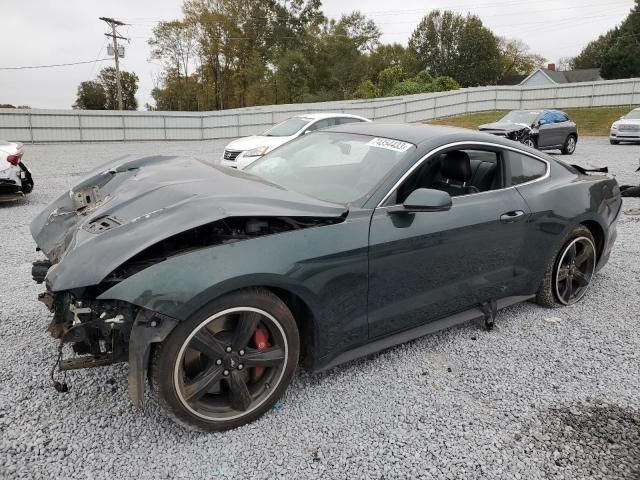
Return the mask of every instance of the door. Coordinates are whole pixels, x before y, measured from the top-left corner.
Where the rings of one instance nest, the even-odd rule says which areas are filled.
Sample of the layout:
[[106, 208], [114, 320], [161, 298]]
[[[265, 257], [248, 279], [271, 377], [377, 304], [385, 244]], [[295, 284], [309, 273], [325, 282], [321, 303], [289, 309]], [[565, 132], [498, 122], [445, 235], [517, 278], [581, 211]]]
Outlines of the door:
[[553, 112], [545, 111], [541, 115], [538, 121], [542, 122], [538, 128], [539, 133], [538, 138], [537, 145], [542, 148], [555, 146], [559, 144], [558, 137], [558, 125], [554, 123], [554, 119]]
[[425, 212], [390, 214], [387, 207], [379, 207], [373, 212], [370, 231], [368, 317], [370, 338], [379, 337], [426, 323], [472, 307], [481, 302], [508, 296], [526, 282], [528, 273], [520, 267], [530, 210], [516, 188], [502, 188], [499, 184], [497, 189], [453, 197], [451, 210], [441, 212]]

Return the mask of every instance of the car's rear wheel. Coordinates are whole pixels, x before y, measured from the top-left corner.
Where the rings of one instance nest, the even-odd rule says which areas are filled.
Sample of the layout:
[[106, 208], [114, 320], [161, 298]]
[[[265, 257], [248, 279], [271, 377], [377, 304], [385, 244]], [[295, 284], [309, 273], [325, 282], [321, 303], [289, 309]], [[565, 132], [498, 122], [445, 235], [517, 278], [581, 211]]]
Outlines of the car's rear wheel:
[[571, 134], [572, 135], [567, 136], [563, 147], [561, 150], [562, 154], [570, 155], [574, 153], [577, 143], [577, 138], [575, 135]]
[[290, 311], [279, 298], [267, 290], [255, 288], [232, 293], [211, 303], [178, 326], [154, 352], [151, 368], [152, 383], [159, 403], [174, 420], [189, 428], [204, 431], [216, 431], [225, 430], [249, 423], [264, 414], [284, 392], [291, 379], [298, 361], [300, 344], [296, 323]]
[[548, 266], [542, 283], [536, 297], [536, 302], [547, 307], [554, 307], [570, 305], [579, 301], [583, 298], [590, 284], [595, 271], [596, 261], [596, 249], [594, 239], [589, 229], [583, 226], [577, 226], [570, 233], [564, 241], [562, 246]]

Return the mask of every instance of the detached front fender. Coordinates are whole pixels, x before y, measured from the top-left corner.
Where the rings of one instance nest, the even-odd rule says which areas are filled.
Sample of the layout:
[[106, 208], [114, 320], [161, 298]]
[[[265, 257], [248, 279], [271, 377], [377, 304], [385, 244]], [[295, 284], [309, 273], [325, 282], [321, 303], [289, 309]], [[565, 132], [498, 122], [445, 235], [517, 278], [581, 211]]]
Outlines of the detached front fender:
[[129, 357], [128, 388], [129, 396], [134, 406], [140, 408], [143, 402], [144, 394], [145, 379], [147, 375], [150, 353], [152, 344], [162, 342], [176, 326], [179, 321], [170, 317], [145, 310], [141, 310], [135, 320], [131, 331], [129, 343]]

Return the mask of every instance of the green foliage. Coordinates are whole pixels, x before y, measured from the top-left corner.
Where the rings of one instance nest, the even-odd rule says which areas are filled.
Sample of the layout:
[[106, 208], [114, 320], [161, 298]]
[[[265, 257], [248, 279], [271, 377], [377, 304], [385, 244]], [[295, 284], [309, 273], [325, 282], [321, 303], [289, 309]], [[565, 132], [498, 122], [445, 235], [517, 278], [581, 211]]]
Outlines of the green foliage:
[[432, 83], [432, 91], [437, 92], [453, 90], [456, 90], [460, 88], [460, 85], [453, 78], [446, 76], [442, 76], [435, 79]]
[[362, 81], [352, 96], [353, 99], [367, 99], [379, 97], [379, 93], [378, 89], [371, 80], [367, 79]]
[[104, 110], [106, 105], [106, 94], [103, 85], [97, 81], [83, 81], [78, 87], [76, 101], [73, 106], [74, 109], [93, 110]]
[[302, 52], [296, 51], [288, 51], [278, 61], [274, 80], [276, 83], [276, 92], [280, 100], [286, 103], [292, 103], [301, 102], [309, 92], [308, 80], [312, 75], [312, 68], [308, 61]]
[[[422, 70], [416, 74], [414, 78], [415, 81], [421, 84], [430, 84], [435, 80], [429, 72], [425, 70]], [[460, 87], [455, 87], [458, 88]]]
[[427, 85], [419, 83], [414, 80], [404, 80], [394, 85], [392, 89], [388, 92], [390, 96], [396, 96], [409, 95], [427, 92], [431, 89], [424, 89], [429, 87], [427, 83]]
[[[116, 71], [114, 67], [106, 67], [101, 70], [96, 80], [92, 81], [83, 81], [78, 87], [76, 100], [73, 106], [74, 109], [99, 110], [118, 110]], [[121, 80], [123, 103], [123, 109], [128, 110], [137, 110], [137, 102], [135, 95], [138, 88], [138, 78], [136, 74], [131, 72], [121, 71]]]
[[499, 60], [499, 75], [498, 79], [502, 79], [506, 77], [518, 75], [528, 75], [537, 68], [543, 66], [545, 62], [545, 58], [536, 54], [530, 53], [528, 45], [520, 40], [502, 37], [498, 37], [498, 48], [500, 53]]
[[434, 10], [423, 18], [409, 39], [409, 47], [415, 54], [421, 68], [426, 69], [432, 76], [449, 76], [453, 78], [463, 87], [491, 84], [496, 82], [500, 72], [500, 52], [498, 48], [498, 41], [491, 31], [485, 27], [477, 16], [469, 15], [465, 16], [449, 11]]
[[378, 88], [382, 96], [388, 95], [395, 86], [397, 84], [401, 82], [406, 79], [406, 75], [401, 66], [397, 65], [383, 69], [378, 76]]
[[608, 49], [602, 60], [601, 69], [601, 74], [604, 78], [611, 79], [636, 77], [640, 75], [640, 0], [636, 0], [635, 6], [618, 30], [617, 33], [612, 36], [612, 40]]
[[608, 79], [627, 78], [640, 76], [640, 0], [636, 0], [634, 7], [621, 25], [607, 32], [588, 44], [572, 61], [572, 67], [577, 68], [600, 68], [601, 77]]
[[[442, 73], [421, 67], [422, 60], [413, 49], [397, 44], [381, 44], [379, 27], [357, 10], [338, 19], [326, 19], [321, 10], [321, 0], [186, 0], [183, 7], [184, 17], [178, 20], [158, 23], [149, 42], [152, 57], [162, 62], [164, 69], [152, 94], [157, 109], [180, 110], [215, 110], [254, 105], [335, 100], [351, 98], [372, 98], [383, 95], [431, 91], [452, 86], [447, 83], [434, 84], [433, 75], [453, 75], [448, 70]], [[495, 38], [473, 17], [461, 18], [464, 29], [456, 42], [463, 46], [472, 43], [485, 45], [479, 50], [495, 48]], [[482, 69], [491, 69], [496, 61], [481, 55], [465, 60], [467, 64], [477, 64], [473, 71], [465, 73], [465, 82], [470, 83], [473, 75], [480, 74], [479, 83], [488, 76]]]
[[[104, 67], [97, 76], [97, 82], [101, 84], [104, 90], [106, 96], [105, 109], [110, 110], [118, 110], [118, 105], [117, 90], [116, 71], [114, 67]], [[138, 78], [136, 74], [130, 72], [120, 71], [120, 79], [122, 90], [123, 110], [137, 110], [137, 101], [135, 97], [138, 87]]]
[[595, 40], [589, 43], [581, 52], [581, 53], [572, 59], [571, 64], [572, 68], [577, 69], [600, 68], [605, 57], [614, 39], [618, 34], [618, 29], [616, 28], [603, 35], [601, 35]]

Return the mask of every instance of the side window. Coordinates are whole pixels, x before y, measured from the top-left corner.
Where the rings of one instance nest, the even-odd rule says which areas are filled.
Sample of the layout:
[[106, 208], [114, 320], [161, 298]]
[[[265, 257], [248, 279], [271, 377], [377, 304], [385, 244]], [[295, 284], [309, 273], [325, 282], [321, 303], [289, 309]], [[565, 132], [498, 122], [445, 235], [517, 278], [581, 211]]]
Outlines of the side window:
[[341, 117], [336, 119], [338, 125], [353, 123], [358, 123], [363, 121], [357, 118], [345, 117]]
[[502, 168], [504, 155], [498, 151], [471, 148], [467, 149], [452, 150], [437, 154], [423, 163], [397, 190], [397, 194], [390, 197], [391, 204], [402, 203], [410, 193], [419, 188], [435, 189], [447, 192], [452, 196], [460, 196], [500, 189], [504, 187]]
[[559, 123], [563, 122], [567, 120], [566, 116], [560, 112], [554, 111], [555, 112], [550, 112], [553, 123]]
[[309, 131], [314, 131], [331, 126], [335, 125], [335, 118], [326, 118], [328, 119], [323, 119], [316, 122], [309, 126], [306, 130]]
[[550, 124], [554, 123], [554, 116], [553, 112], [545, 111], [540, 118], [540, 123], [543, 124]]
[[508, 153], [511, 176], [511, 181], [512, 185], [516, 185], [531, 181], [541, 177], [545, 175], [547, 167], [546, 163], [526, 155], [513, 152]]

